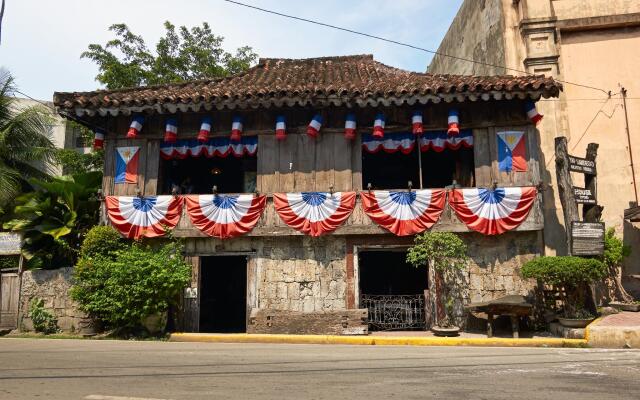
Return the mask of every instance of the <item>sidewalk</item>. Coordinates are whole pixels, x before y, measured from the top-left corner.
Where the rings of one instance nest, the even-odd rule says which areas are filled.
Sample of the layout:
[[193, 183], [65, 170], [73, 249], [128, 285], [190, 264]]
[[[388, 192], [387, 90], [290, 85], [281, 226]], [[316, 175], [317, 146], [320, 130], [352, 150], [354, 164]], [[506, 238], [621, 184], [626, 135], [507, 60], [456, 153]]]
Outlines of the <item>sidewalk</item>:
[[640, 312], [619, 312], [621, 313], [606, 316], [595, 321], [586, 328], [586, 338], [590, 347], [611, 348], [640, 348]]

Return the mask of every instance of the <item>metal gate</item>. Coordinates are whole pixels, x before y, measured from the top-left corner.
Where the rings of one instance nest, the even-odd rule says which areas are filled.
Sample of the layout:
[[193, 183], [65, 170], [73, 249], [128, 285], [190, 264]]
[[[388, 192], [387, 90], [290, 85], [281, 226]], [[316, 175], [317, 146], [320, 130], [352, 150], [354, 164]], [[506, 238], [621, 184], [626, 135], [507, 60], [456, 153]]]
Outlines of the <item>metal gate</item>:
[[424, 329], [426, 325], [425, 314], [425, 298], [423, 294], [415, 295], [369, 295], [363, 294], [361, 297], [361, 308], [368, 308], [368, 321], [371, 329], [380, 330]]
[[18, 273], [0, 273], [0, 329], [4, 330], [17, 328], [18, 307], [19, 289], [19, 277]]

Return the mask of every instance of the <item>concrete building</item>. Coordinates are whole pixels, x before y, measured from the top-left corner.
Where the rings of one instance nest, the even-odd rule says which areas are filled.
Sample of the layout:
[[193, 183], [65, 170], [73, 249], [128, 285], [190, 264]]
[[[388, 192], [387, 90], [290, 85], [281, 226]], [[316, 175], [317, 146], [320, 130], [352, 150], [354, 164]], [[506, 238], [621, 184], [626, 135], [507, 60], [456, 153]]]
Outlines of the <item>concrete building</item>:
[[[437, 73], [488, 75], [504, 74], [523, 75], [522, 71], [550, 76], [563, 82], [563, 91], [558, 99], [540, 100], [536, 106], [545, 117], [538, 126], [542, 153], [542, 175], [545, 185], [545, 222], [544, 237], [547, 254], [566, 254], [566, 244], [562, 211], [558, 196], [554, 158], [554, 137], [567, 136], [570, 154], [583, 157], [588, 143], [598, 143], [598, 203], [604, 207], [603, 219], [608, 227], [615, 227], [627, 243], [640, 250], [640, 233], [632, 224], [623, 220], [623, 210], [637, 200], [639, 166], [635, 165], [635, 178], [631, 159], [640, 161], [640, 81], [637, 74], [640, 69], [640, 0], [465, 0], [438, 49], [440, 53], [481, 62], [486, 65], [443, 56], [435, 56], [428, 68], [428, 72]], [[640, 256], [627, 259], [625, 275], [640, 274]], [[623, 87], [626, 91], [629, 138], [622, 93]], [[572, 177], [576, 186], [582, 185], [584, 179], [577, 174]], [[639, 289], [638, 282], [631, 279], [627, 282], [632, 288]]]
[[[129, 238], [160, 236], [167, 226], [176, 237], [185, 237], [186, 255], [193, 267], [191, 287], [185, 292], [181, 329], [186, 331], [324, 333], [358, 333], [364, 325], [384, 329], [429, 327], [441, 310], [433, 306], [445, 286], [434, 282], [432, 269], [408, 266], [405, 255], [414, 234], [427, 230], [458, 232], [468, 245], [471, 261], [461, 277], [463, 290], [456, 299], [457, 317], [464, 319], [463, 304], [520, 294], [535, 302], [535, 281], [521, 278], [518, 268], [543, 252], [542, 231], [545, 224], [537, 188], [541, 169], [539, 134], [524, 112], [525, 102], [558, 97], [561, 86], [551, 78], [517, 77], [436, 76], [405, 71], [381, 64], [368, 55], [295, 60], [267, 59], [245, 72], [227, 78], [121, 90], [54, 94], [54, 102], [58, 109], [105, 131], [104, 220]], [[522, 166], [504, 173], [495, 138], [502, 134], [516, 134], [522, 149]], [[463, 215], [453, 209], [456, 197], [468, 195], [493, 211]], [[448, 118], [456, 109], [461, 132], [447, 132], [456, 125]], [[239, 213], [229, 218], [216, 217], [222, 208]], [[499, 231], [492, 231], [504, 219], [514, 222]], [[471, 221], [489, 220], [484, 228]]]
[[[41, 107], [49, 112], [52, 122], [50, 126], [50, 137], [56, 147], [63, 149], [74, 149], [79, 152], [85, 154], [91, 151], [91, 143], [87, 142], [80, 133], [81, 126], [73, 123], [54, 112], [54, 106], [52, 102], [44, 101], [38, 101], [26, 98], [20, 98], [16, 97], [14, 103], [18, 109], [23, 109], [29, 107]], [[51, 172], [57, 175], [63, 175], [62, 166], [56, 165]]]

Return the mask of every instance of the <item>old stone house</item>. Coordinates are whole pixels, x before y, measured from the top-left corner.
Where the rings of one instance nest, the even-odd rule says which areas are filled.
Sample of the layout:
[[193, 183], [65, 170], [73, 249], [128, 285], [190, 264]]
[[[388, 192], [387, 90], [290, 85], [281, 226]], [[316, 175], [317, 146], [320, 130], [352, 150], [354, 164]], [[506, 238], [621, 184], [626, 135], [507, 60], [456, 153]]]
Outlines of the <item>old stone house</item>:
[[[103, 193], [106, 198], [104, 218], [130, 237], [157, 236], [168, 226], [175, 236], [186, 238], [186, 255], [193, 265], [192, 284], [185, 292], [183, 331], [254, 332], [345, 332], [358, 327], [359, 311], [377, 302], [403, 300], [406, 307], [413, 307], [417, 321], [400, 321], [423, 326], [431, 321], [423, 296], [436, 291], [426, 267], [416, 269], [406, 264], [405, 255], [414, 233], [426, 230], [459, 232], [469, 245], [472, 262], [464, 273], [466, 300], [479, 301], [516, 293], [532, 297], [532, 284], [519, 277], [518, 269], [524, 262], [544, 252], [542, 203], [536, 187], [540, 181], [540, 133], [524, 111], [529, 102], [558, 96], [563, 87], [551, 78], [539, 77], [431, 75], [400, 70], [378, 63], [369, 55], [294, 60], [265, 58], [247, 72], [227, 78], [139, 88], [79, 93], [56, 93], [53, 100], [61, 113], [104, 133], [106, 154]], [[473, 215], [462, 218], [452, 209], [458, 189], [461, 203], [481, 192], [497, 204], [513, 203], [501, 218], [519, 220], [508, 226], [479, 227]], [[516, 132], [520, 146], [505, 170], [499, 137], [505, 132]], [[528, 195], [526, 210], [516, 210]]]

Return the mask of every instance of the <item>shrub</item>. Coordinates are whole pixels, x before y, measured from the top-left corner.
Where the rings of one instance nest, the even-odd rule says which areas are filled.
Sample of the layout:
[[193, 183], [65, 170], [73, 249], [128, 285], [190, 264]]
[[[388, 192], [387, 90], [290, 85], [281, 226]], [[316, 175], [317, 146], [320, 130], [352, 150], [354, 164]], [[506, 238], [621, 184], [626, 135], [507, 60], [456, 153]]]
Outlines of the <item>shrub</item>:
[[29, 317], [32, 321], [35, 331], [47, 334], [55, 333], [58, 331], [57, 320], [49, 311], [45, 309], [43, 300], [38, 298], [33, 298], [30, 302], [28, 314]]
[[578, 318], [584, 314], [587, 286], [591, 283], [603, 279], [607, 274], [607, 267], [602, 261], [592, 258], [584, 258], [572, 256], [561, 256], [551, 257], [547, 256], [534, 259], [526, 263], [522, 268], [521, 273], [524, 278], [535, 278], [546, 284], [554, 286], [559, 292], [563, 301], [565, 318]]
[[91, 258], [101, 256], [112, 258], [117, 251], [123, 250], [127, 247], [127, 243], [120, 234], [120, 233], [110, 226], [95, 226], [88, 231], [85, 238], [82, 243], [80, 250], [80, 258]]
[[176, 303], [179, 295], [190, 281], [190, 266], [183, 259], [181, 253], [182, 247], [175, 241], [158, 248], [145, 247], [139, 244], [133, 244], [115, 253], [113, 258], [104, 257], [82, 258], [76, 267], [74, 274], [74, 285], [71, 290], [71, 297], [78, 302], [81, 310], [101, 320], [107, 328], [138, 328], [145, 317], [167, 311], [169, 306]]
[[605, 238], [605, 248], [603, 258], [603, 262], [610, 268], [614, 268], [619, 266], [624, 258], [629, 256], [631, 252], [631, 247], [623, 244], [622, 240], [616, 237], [614, 228], [609, 228], [606, 233]]

